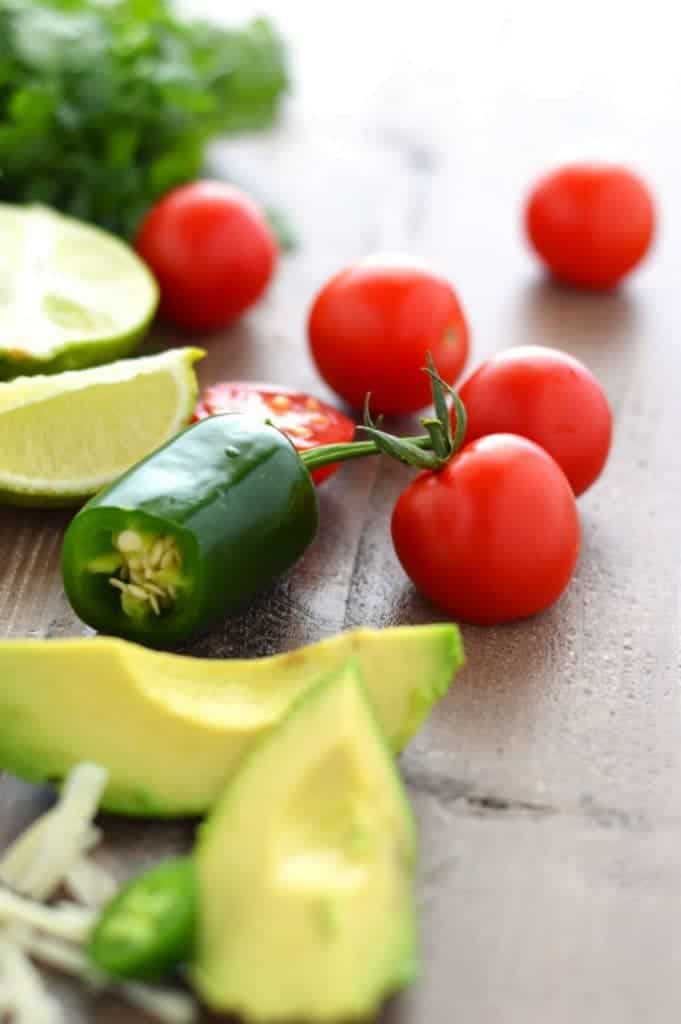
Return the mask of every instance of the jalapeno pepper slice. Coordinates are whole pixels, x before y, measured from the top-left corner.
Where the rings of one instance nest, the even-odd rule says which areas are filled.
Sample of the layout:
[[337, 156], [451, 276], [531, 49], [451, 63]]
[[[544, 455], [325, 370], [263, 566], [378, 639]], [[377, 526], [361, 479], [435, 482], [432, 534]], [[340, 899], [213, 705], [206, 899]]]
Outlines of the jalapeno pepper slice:
[[164, 862], [127, 882], [103, 909], [88, 940], [87, 953], [94, 966], [113, 976], [146, 980], [158, 980], [181, 963], [191, 959], [196, 921], [197, 893], [193, 861], [189, 856]]
[[317, 496], [310, 475], [287, 437], [271, 425], [240, 415], [220, 415], [201, 420], [157, 450], [88, 502], [74, 518], [66, 532], [62, 556], [62, 572], [66, 593], [76, 613], [93, 628], [155, 646], [168, 646], [179, 643], [245, 603], [295, 563], [315, 536], [318, 522]]

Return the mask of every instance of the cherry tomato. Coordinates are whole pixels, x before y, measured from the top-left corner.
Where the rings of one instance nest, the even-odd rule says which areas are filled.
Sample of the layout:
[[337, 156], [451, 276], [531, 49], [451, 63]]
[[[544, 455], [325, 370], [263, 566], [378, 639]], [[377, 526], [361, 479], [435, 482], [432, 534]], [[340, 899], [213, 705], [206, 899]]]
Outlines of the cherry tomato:
[[576, 285], [597, 289], [610, 288], [636, 266], [648, 251], [654, 233], [655, 213], [652, 197], [644, 181], [625, 168], [613, 165], [577, 164], [563, 167], [549, 174], [538, 183], [530, 194], [525, 211], [526, 227], [529, 240], [540, 257], [557, 278]]
[[367, 393], [371, 391], [371, 404], [373, 412], [391, 415], [413, 412], [430, 404], [429, 378], [421, 371], [429, 350], [440, 374], [450, 384], [457, 379], [468, 357], [469, 335], [467, 323], [456, 293], [445, 278], [422, 268], [377, 257], [344, 270], [332, 278], [318, 293], [309, 315], [308, 332], [312, 354], [320, 373], [330, 387], [357, 409], [362, 407]]
[[480, 365], [461, 387], [459, 393], [468, 414], [466, 441], [497, 433], [513, 433], [530, 439], [546, 450], [558, 463], [566, 475], [576, 496], [583, 493], [601, 473], [610, 449], [612, 433], [612, 416], [608, 400], [599, 382], [583, 364], [564, 352], [537, 346], [519, 346], [502, 352]]
[[136, 240], [136, 248], [156, 277], [161, 291], [160, 316], [188, 330], [212, 330], [225, 326], [243, 314], [261, 295], [270, 281], [276, 263], [277, 246], [273, 235], [260, 210], [250, 198], [232, 186], [221, 182], [202, 181], [181, 186], [171, 191], [154, 206], [143, 221]]
[[579, 526], [575, 500], [569, 484], [558, 464], [533, 442], [513, 435], [498, 433], [467, 444], [440, 472], [424, 471], [401, 493], [392, 516], [392, 537], [399, 560], [419, 591], [455, 619], [477, 624], [498, 624], [530, 616], [553, 604], [564, 590], [573, 572], [579, 548]]
[[[273, 385], [250, 382], [225, 382], [206, 387], [193, 416], [194, 421], [219, 413], [244, 413], [263, 419], [267, 419], [290, 438], [296, 449], [300, 452], [323, 445], [350, 442], [354, 436], [355, 424], [351, 419], [331, 406], [309, 395]], [[339, 468], [339, 464], [333, 464], [316, 470], [311, 473], [314, 483], [319, 484]]]

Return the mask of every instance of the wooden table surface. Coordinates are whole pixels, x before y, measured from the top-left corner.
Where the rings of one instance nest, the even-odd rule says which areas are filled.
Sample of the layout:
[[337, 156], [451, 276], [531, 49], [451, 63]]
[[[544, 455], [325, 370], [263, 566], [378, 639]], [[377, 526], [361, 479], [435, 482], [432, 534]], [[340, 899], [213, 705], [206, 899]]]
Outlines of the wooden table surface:
[[[205, 340], [209, 355], [199, 370], [204, 383], [224, 376], [267, 379], [327, 394], [306, 356], [304, 316], [316, 288], [340, 265], [379, 249], [404, 249], [435, 261], [457, 286], [471, 321], [475, 361], [504, 347], [525, 342], [559, 346], [584, 360], [600, 377], [614, 406], [616, 439], [603, 479], [580, 502], [583, 544], [575, 579], [558, 605], [533, 620], [499, 629], [463, 628], [469, 665], [401, 761], [420, 825], [419, 902], [424, 966], [421, 982], [386, 1011], [383, 1024], [546, 1024], [626, 1024], [677, 1021], [681, 1007], [681, 719], [679, 712], [681, 516], [680, 169], [677, 38], [664, 0], [633, 6], [587, 0], [559, 9], [554, 4], [486, 2], [447, 16], [434, 0], [422, 2], [418, 21], [384, 3], [303, 6], [292, 1], [272, 5], [296, 52], [297, 92], [278, 130], [267, 138], [227, 143], [212, 154], [215, 165], [288, 211], [301, 238], [297, 254], [286, 259], [266, 301], [236, 328]], [[352, 626], [435, 622], [439, 615], [416, 595], [397, 563], [389, 538], [389, 510], [410, 472], [386, 460], [350, 464], [322, 489], [320, 536], [297, 569], [240, 618], [228, 622], [190, 648], [200, 656], [257, 655], [287, 649]], [[546, 282], [525, 249], [518, 221], [525, 187], [547, 165], [570, 155], [615, 156], [637, 166], [654, 187], [663, 219], [655, 250], [644, 269], [616, 294], [583, 295]], [[9, 636], [64, 637], [84, 632], [65, 601], [57, 568], [65, 514], [1, 512], [0, 633]], [[106, 819], [102, 859], [122, 877], [163, 853], [189, 846], [191, 826], [143, 824]], [[5, 776], [0, 783], [0, 844], [6, 843], [50, 796]], [[55, 979], [74, 1022], [139, 1024], [143, 1018], [112, 1000], [88, 1000], [70, 983]]]

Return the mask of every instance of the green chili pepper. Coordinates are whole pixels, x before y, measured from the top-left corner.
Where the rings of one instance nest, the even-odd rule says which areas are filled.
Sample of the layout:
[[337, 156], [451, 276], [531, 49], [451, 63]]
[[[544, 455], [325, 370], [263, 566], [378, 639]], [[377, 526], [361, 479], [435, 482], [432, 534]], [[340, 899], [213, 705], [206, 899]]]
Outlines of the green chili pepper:
[[192, 958], [198, 896], [192, 858], [184, 857], [167, 861], [136, 877], [123, 886], [101, 913], [88, 940], [87, 955], [96, 968], [116, 977], [158, 980], [178, 965]]
[[204, 419], [169, 441], [88, 502], [75, 517], [66, 532], [62, 557], [62, 572], [66, 593], [77, 615], [97, 630], [160, 646], [177, 643], [242, 604], [296, 562], [313, 539], [319, 522], [316, 491], [308, 472], [289, 440], [272, 426], [237, 415], [227, 414]]
[[[245, 416], [226, 414], [204, 418], [157, 450], [92, 499], [76, 515], [66, 532], [62, 556], [62, 575], [67, 596], [78, 616], [97, 630], [154, 646], [173, 646], [241, 606], [299, 559], [315, 536], [318, 523], [317, 493], [309, 473], [323, 466], [382, 452], [415, 467], [437, 469], [446, 463], [463, 439], [466, 415], [455, 393], [438, 377], [430, 361], [427, 372], [431, 375], [436, 418], [421, 420], [428, 434], [417, 438], [398, 438], [384, 432], [371, 419], [367, 406], [363, 428], [372, 440], [324, 446], [297, 453], [288, 438], [273, 426]], [[444, 393], [449, 390], [457, 410], [457, 431], [453, 438]]]

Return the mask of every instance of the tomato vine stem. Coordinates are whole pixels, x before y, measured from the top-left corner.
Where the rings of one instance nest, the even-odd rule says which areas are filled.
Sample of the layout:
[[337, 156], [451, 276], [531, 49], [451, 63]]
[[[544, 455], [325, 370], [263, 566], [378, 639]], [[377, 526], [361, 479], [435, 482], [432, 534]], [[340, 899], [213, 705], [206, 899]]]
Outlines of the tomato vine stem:
[[[316, 447], [299, 453], [301, 459], [309, 471], [337, 462], [342, 462], [374, 455], [380, 454], [382, 450], [374, 440], [370, 441], [357, 441]], [[427, 450], [431, 442], [429, 436], [416, 436], [416, 437], [400, 439]]]
[[[358, 428], [369, 435], [370, 440], [316, 447], [300, 454], [301, 459], [307, 468], [312, 471], [333, 463], [352, 460], [382, 453], [413, 467], [436, 471], [443, 468], [463, 444], [466, 432], [467, 418], [464, 406], [455, 390], [441, 378], [436, 369], [430, 352], [424, 372], [429, 375], [435, 413], [434, 417], [423, 417], [420, 422], [428, 433], [413, 437], [400, 437], [381, 430], [381, 417], [374, 421], [370, 412], [370, 394], [366, 398], [363, 425]], [[447, 396], [451, 397], [455, 414], [456, 428], [453, 434], [449, 408], [446, 400]]]

